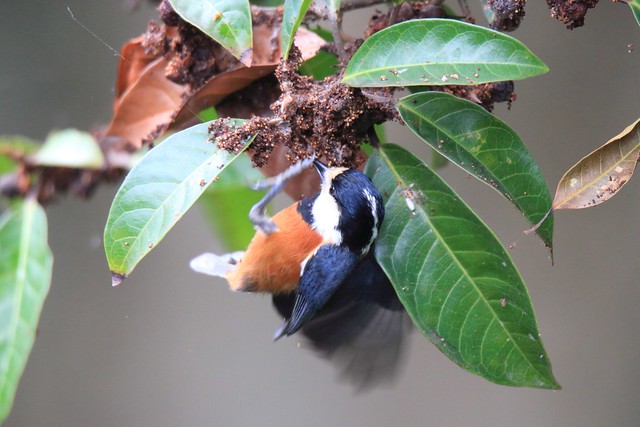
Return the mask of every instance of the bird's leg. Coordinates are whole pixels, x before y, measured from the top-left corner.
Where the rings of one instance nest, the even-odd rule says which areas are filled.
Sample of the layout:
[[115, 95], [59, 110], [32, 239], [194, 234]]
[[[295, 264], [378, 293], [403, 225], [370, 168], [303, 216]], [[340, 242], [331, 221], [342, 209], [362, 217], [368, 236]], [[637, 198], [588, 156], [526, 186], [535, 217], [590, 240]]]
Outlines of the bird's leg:
[[265, 196], [257, 203], [253, 206], [249, 213], [249, 218], [256, 229], [268, 235], [277, 230], [276, 226], [271, 219], [265, 212], [266, 207], [276, 195], [282, 191], [288, 180], [300, 174], [305, 169], [311, 165], [315, 158], [315, 154], [311, 157], [303, 160], [291, 166], [281, 173], [272, 178], [261, 181], [251, 187], [255, 190], [260, 190], [271, 187]]

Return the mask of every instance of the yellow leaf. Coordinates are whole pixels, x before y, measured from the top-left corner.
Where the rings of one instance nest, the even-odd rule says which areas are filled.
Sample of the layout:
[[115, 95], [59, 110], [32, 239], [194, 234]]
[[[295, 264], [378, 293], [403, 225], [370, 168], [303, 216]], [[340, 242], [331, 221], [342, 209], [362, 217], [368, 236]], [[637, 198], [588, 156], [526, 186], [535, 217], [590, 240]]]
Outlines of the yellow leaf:
[[620, 190], [629, 180], [633, 174], [639, 158], [640, 148], [640, 118], [619, 134], [581, 160], [564, 174], [558, 185], [551, 209], [577, 209], [595, 206], [608, 200]]

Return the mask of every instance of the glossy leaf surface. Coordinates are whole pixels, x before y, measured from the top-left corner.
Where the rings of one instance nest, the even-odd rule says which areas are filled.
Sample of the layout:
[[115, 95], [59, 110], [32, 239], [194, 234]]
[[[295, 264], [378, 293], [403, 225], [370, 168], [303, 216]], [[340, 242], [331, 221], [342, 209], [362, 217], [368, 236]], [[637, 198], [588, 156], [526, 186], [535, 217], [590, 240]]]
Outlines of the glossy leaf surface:
[[186, 21], [198, 28], [223, 46], [235, 57], [249, 67], [252, 62], [252, 24], [249, 0], [170, 0], [171, 5], [178, 14]]
[[401, 300], [414, 322], [430, 341], [452, 360], [465, 369], [498, 384], [558, 389], [539, 335], [529, 295], [521, 277], [506, 250], [491, 231], [438, 176], [419, 159], [397, 145], [384, 145], [370, 159], [365, 170], [385, 198], [386, 214], [376, 244], [376, 258], [392, 282]]
[[14, 203], [0, 218], [0, 423], [6, 418], [11, 408], [16, 390], [34, 342], [38, 323], [43, 304], [50, 287], [53, 258], [47, 242], [47, 223], [44, 211], [33, 199]]
[[[519, 137], [511, 128], [495, 116], [476, 104], [445, 93], [435, 92], [421, 92], [401, 99], [396, 106], [408, 127], [424, 141], [443, 156], [506, 197], [525, 217], [531, 225], [538, 223], [551, 208], [551, 197], [539, 166]], [[552, 248], [553, 226], [552, 216], [536, 231], [547, 247]]]
[[288, 58], [289, 51], [293, 42], [295, 34], [311, 3], [311, 0], [286, 0], [284, 6], [281, 30], [281, 47], [282, 55], [284, 59]]
[[639, 25], [640, 25], [640, 0], [632, 0], [628, 3], [636, 20]]
[[347, 85], [361, 87], [435, 85], [470, 85], [496, 81], [525, 79], [547, 72], [549, 68], [524, 45], [513, 37], [475, 25], [448, 19], [423, 19], [403, 22], [379, 31], [367, 39], [353, 56], [346, 69], [343, 81]]
[[45, 141], [41, 149], [34, 155], [33, 160], [38, 165], [59, 167], [93, 169], [100, 169], [104, 164], [104, 156], [97, 142], [91, 134], [73, 129], [67, 129], [65, 130], [52, 132]]
[[324, 51], [318, 51], [317, 54], [300, 65], [298, 72], [302, 75], [312, 76], [316, 80], [321, 80], [328, 76], [335, 74], [338, 70], [337, 66], [338, 62], [337, 56], [331, 53]]
[[172, 135], [161, 144], [149, 152], [128, 174], [114, 199], [108, 217], [104, 235], [104, 242], [107, 259], [112, 272], [114, 285], [118, 284], [131, 273], [140, 260], [155, 247], [217, 177], [240, 154], [232, 154], [218, 148], [215, 143], [208, 140], [208, 122], [187, 129]]
[[640, 118], [605, 144], [582, 159], [564, 174], [558, 185], [553, 203], [553, 209], [577, 209], [595, 206], [608, 200], [620, 190], [629, 180], [632, 176], [638, 163], [640, 152]]

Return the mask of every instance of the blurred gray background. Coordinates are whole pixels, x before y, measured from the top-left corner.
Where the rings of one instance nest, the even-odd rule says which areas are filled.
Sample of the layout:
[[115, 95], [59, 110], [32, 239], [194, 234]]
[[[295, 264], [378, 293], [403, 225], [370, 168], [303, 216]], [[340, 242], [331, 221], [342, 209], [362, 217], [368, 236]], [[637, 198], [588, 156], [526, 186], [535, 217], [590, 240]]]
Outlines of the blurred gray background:
[[[607, 204], [588, 210], [559, 212], [556, 216], [555, 266], [551, 266], [544, 247], [533, 237], [523, 236], [524, 221], [505, 200], [451, 165], [441, 173], [507, 244], [518, 244], [511, 252], [530, 290], [544, 341], [562, 390], [556, 392], [498, 386], [459, 369], [415, 331], [404, 371], [394, 385], [356, 396], [348, 386], [337, 382], [332, 367], [305, 350], [297, 349], [295, 338], [272, 344], [271, 337], [279, 322], [267, 297], [230, 293], [225, 283], [191, 273], [187, 260], [204, 250], [220, 250], [199, 211], [190, 212], [122, 287], [112, 288], [100, 238], [115, 187], [103, 186], [88, 204], [68, 197], [49, 207], [50, 243], [55, 255], [53, 285], [42, 315], [39, 334], [6, 426], [289, 426], [381, 426], [394, 425], [463, 426], [640, 426], [640, 273], [639, 176]], [[550, 17], [543, 1], [531, 1], [518, 37], [549, 65], [551, 73], [516, 84], [518, 100], [510, 111], [500, 106], [497, 113], [521, 135], [540, 164], [552, 192], [566, 168], [640, 117], [640, 30], [626, 6], [603, 1], [587, 15], [587, 26], [570, 32]], [[109, 121], [117, 59], [113, 52], [71, 18], [67, 5], [81, 23], [116, 49], [127, 39], [140, 34], [154, 13], [149, 5], [132, 14], [124, 10], [120, 1], [76, 0], [0, 1], [0, 134], [24, 134], [42, 140], [50, 129], [72, 127], [87, 129]], [[429, 152], [402, 128], [390, 140], [414, 145], [421, 156]], [[345, 24], [353, 36], [361, 33], [362, 22], [350, 17]], [[472, 1], [479, 23], [485, 22]], [[632, 53], [626, 45], [637, 45]]]

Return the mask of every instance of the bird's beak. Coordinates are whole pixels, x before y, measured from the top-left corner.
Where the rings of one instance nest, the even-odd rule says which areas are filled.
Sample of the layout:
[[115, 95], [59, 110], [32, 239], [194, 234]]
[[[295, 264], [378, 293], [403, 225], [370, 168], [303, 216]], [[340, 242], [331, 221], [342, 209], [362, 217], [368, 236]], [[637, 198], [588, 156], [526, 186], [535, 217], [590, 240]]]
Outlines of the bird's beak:
[[318, 160], [314, 160], [313, 164], [320, 177], [323, 178], [325, 174], [329, 169], [325, 164]]

